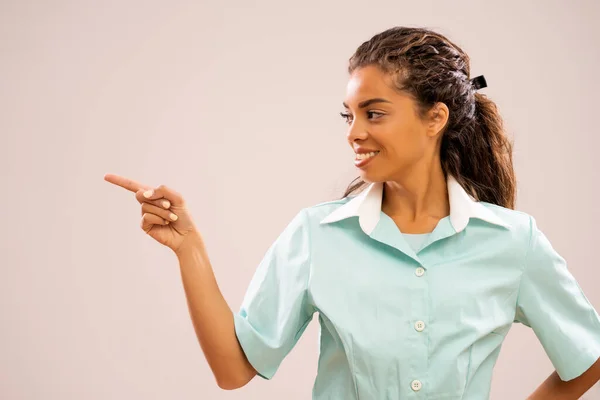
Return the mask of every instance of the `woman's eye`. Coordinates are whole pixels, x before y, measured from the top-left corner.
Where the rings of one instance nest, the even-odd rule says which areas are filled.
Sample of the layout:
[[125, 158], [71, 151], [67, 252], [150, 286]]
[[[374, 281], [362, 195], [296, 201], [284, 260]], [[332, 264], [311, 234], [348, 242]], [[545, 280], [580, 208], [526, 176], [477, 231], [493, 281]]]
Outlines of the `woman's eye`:
[[[347, 113], [340, 112], [340, 115], [345, 119], [347, 123], [350, 122], [349, 119], [351, 116], [351, 114]], [[373, 111], [367, 111], [366, 114], [369, 115], [380, 115], [378, 116], [384, 115], [384, 114]]]
[[350, 117], [350, 114], [346, 113], [340, 112], [341, 117], [344, 118], [347, 123], [349, 122], [348, 118]]

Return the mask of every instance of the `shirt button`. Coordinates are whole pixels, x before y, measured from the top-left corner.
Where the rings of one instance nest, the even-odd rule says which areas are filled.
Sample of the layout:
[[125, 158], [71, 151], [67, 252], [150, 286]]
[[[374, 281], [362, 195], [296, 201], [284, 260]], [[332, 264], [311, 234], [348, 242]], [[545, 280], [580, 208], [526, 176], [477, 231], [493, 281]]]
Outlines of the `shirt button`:
[[413, 391], [419, 391], [422, 387], [422, 383], [418, 380], [413, 380], [411, 383], [411, 387]]
[[420, 332], [424, 330], [425, 326], [425, 323], [422, 321], [417, 321], [414, 326], [416, 330]]
[[424, 268], [420, 267], [418, 267], [415, 271], [416, 276], [420, 277], [424, 275], [425, 271]]

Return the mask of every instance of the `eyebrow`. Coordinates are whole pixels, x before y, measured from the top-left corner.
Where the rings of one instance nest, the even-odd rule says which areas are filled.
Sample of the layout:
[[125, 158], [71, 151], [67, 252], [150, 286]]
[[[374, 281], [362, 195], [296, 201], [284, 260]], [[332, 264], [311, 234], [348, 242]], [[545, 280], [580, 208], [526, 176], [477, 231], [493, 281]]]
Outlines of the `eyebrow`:
[[[362, 102], [358, 104], [359, 109], [364, 108], [372, 104], [377, 103], [383, 102], [384, 103], [392, 103], [391, 101], [381, 98], [371, 98], [373, 99], [369, 99]], [[347, 104], [343, 101], [343, 105], [345, 108], [349, 108]]]

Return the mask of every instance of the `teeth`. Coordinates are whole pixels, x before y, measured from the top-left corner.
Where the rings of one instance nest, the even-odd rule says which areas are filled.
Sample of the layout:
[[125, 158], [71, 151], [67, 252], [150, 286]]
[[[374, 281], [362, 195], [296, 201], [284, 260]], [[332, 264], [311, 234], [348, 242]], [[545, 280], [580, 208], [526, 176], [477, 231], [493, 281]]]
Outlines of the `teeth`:
[[378, 151], [376, 152], [367, 153], [361, 154], [356, 154], [356, 158], [360, 160], [366, 159], [374, 156], [379, 153]]

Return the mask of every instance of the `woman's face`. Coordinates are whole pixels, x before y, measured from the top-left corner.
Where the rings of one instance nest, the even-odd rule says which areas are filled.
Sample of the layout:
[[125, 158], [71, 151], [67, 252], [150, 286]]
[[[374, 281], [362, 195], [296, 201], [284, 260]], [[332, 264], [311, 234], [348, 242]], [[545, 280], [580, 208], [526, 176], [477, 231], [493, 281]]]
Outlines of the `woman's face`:
[[400, 93], [392, 87], [391, 78], [374, 66], [367, 66], [353, 71], [348, 83], [343, 115], [349, 126], [347, 139], [355, 154], [373, 150], [378, 154], [356, 154], [354, 161], [363, 180], [367, 182], [379, 182], [400, 179], [421, 163], [433, 162], [436, 155], [439, 132], [447, 120], [447, 107], [442, 103], [438, 103], [441, 107], [434, 108], [433, 114], [437, 113], [437, 117], [423, 121], [416, 114], [415, 101], [407, 94]]

